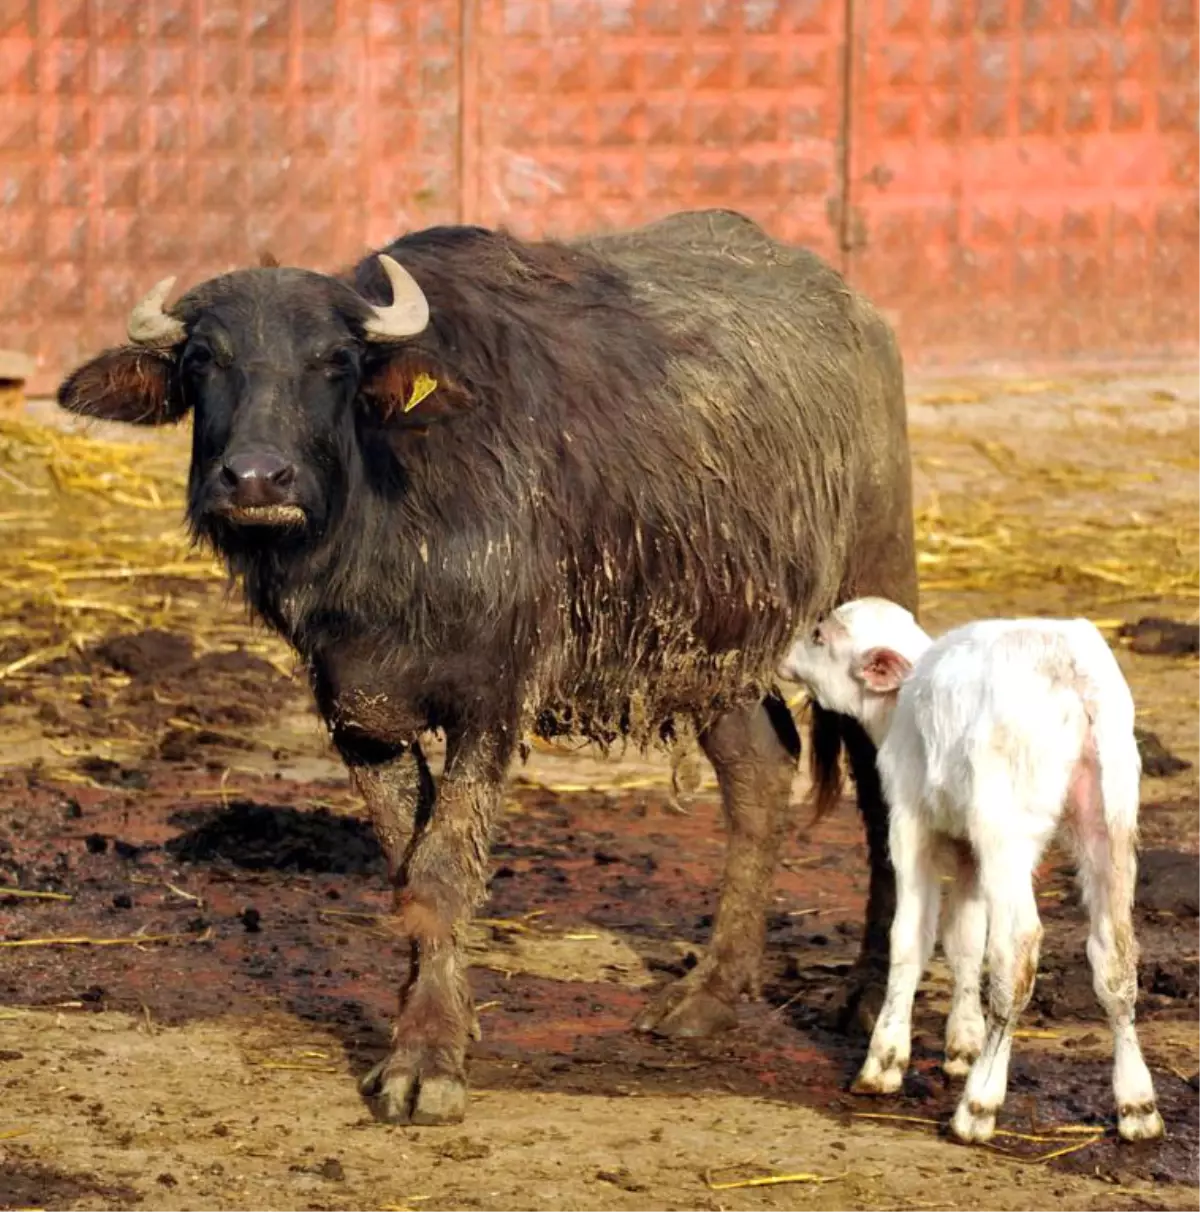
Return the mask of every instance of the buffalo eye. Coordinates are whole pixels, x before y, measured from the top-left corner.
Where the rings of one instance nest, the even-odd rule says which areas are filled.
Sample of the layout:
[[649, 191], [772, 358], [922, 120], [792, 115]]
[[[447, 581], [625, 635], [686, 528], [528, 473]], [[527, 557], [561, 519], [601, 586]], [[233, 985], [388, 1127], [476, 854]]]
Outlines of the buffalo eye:
[[215, 360], [214, 352], [207, 345], [199, 343], [192, 343], [188, 345], [183, 360], [183, 367], [186, 372], [192, 374], [200, 374], [211, 368]]
[[327, 351], [316, 360], [316, 364], [329, 378], [340, 378], [353, 373], [357, 368], [357, 357], [355, 351], [348, 347], [340, 346]]

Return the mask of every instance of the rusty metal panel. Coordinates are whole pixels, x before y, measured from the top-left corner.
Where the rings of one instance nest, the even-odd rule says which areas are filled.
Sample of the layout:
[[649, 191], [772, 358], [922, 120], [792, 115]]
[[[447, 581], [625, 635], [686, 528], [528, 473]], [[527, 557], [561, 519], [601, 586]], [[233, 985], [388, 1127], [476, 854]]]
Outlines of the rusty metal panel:
[[467, 61], [472, 104], [467, 114], [464, 212], [475, 220], [525, 233], [606, 230], [648, 220], [677, 209], [706, 206], [733, 207], [757, 218], [777, 234], [831, 253], [835, 251], [834, 217], [840, 192], [838, 141], [840, 122], [844, 0], [476, 0], [477, 44]]
[[848, 225], [852, 276], [894, 317], [909, 359], [927, 364], [1080, 356], [1106, 358], [1195, 351], [1197, 323], [1197, 31], [1195, 1], [1080, 0], [855, 0]]
[[455, 218], [460, 198], [456, 156], [460, 32], [458, 0], [128, 0], [4, 0], [0, 14], [0, 346], [24, 349], [38, 358], [43, 388], [63, 366], [121, 337], [129, 306], [159, 278], [178, 273], [181, 285], [271, 253], [287, 263], [333, 268], [412, 226]]
[[331, 268], [413, 226], [461, 219], [562, 234], [622, 226], [688, 206], [732, 206], [841, 263], [897, 320], [910, 363], [1195, 352], [1197, 320], [1197, 38], [1194, 0], [602, 0], [0, 0], [0, 345], [36, 354], [47, 387], [58, 370], [120, 334], [128, 306], [158, 277], [177, 272], [183, 283], [272, 252], [284, 261]]

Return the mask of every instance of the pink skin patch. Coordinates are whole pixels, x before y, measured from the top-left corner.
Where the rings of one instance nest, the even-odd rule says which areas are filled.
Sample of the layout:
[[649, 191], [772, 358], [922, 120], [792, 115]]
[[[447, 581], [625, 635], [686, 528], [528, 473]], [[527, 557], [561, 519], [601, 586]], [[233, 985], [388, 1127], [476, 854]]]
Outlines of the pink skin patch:
[[1098, 867], [1106, 867], [1108, 860], [1108, 834], [1101, 798], [1098, 760], [1093, 733], [1090, 725], [1086, 731], [1080, 755], [1073, 770], [1068, 788], [1066, 809], [1067, 819], [1081, 847], [1089, 853]]

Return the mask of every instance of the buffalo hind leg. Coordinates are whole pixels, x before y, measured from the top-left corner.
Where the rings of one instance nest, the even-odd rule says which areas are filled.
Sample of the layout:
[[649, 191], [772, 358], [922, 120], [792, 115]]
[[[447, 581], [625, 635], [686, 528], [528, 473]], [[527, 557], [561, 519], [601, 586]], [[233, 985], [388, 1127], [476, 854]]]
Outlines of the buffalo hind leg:
[[363, 1080], [363, 1092], [377, 1100], [378, 1115], [387, 1122], [431, 1125], [461, 1122], [467, 1102], [465, 1063], [468, 1038], [475, 1033], [475, 1018], [465, 955], [466, 934], [472, 915], [485, 898], [490, 833], [500, 802], [510, 746], [492, 733], [479, 736], [451, 738], [432, 813], [414, 839], [405, 856], [397, 887], [395, 928], [410, 941], [411, 953], [409, 980], [403, 989], [390, 1052]]
[[856, 789], [857, 801], [866, 837], [870, 874], [865, 926], [860, 952], [839, 1017], [842, 1030], [856, 1029], [869, 1036], [873, 1031], [885, 998], [888, 977], [890, 932], [896, 908], [896, 881], [889, 849], [889, 812], [876, 763], [876, 747], [859, 723], [847, 717], [838, 717]]
[[637, 1029], [674, 1037], [703, 1037], [736, 1025], [736, 1006], [743, 992], [758, 995], [765, 938], [765, 919], [780, 850], [791, 819], [790, 796], [801, 743], [785, 703], [773, 696], [760, 704], [724, 714], [700, 736], [700, 742], [717, 774], [728, 832], [726, 862], [712, 938], [705, 956], [688, 975], [667, 988], [636, 1020]]

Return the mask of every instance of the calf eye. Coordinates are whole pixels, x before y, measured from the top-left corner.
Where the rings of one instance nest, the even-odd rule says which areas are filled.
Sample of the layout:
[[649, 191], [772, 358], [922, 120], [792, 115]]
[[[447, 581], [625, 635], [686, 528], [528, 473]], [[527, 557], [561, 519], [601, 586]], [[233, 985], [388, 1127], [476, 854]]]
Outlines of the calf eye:
[[810, 637], [810, 645], [816, 647], [822, 647], [824, 642], [820, 623], [814, 629]]

